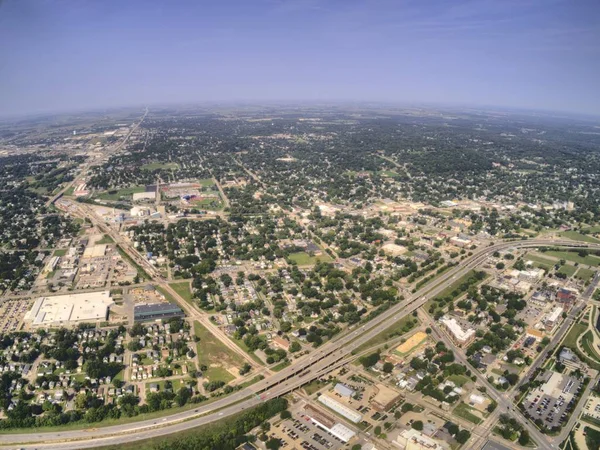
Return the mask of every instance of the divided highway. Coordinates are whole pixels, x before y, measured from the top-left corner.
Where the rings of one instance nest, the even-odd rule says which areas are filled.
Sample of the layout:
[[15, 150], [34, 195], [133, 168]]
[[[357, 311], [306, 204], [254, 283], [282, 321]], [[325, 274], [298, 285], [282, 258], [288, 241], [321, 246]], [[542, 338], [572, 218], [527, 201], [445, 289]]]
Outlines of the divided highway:
[[[557, 246], [573, 248], [589, 248], [600, 249], [600, 245], [566, 240], [526, 240], [520, 241], [504, 242], [475, 250], [473, 254], [435, 280], [430, 286], [426, 286], [404, 301], [392, 307], [384, 313], [363, 324], [358, 325], [312, 352], [297, 360], [287, 368], [243, 390], [194, 409], [169, 415], [161, 418], [93, 429], [38, 433], [33, 428], [28, 434], [8, 434], [0, 435], [0, 446], [5, 447], [64, 449], [87, 448], [133, 441], [171, 434], [222, 419], [266, 400], [286, 394], [310, 381], [323, 376], [340, 366], [353, 351], [374, 337], [380, 332], [424, 305], [427, 300], [437, 295], [466, 273], [481, 266], [487, 257], [496, 251], [501, 251], [513, 248], [535, 248], [545, 246]], [[552, 449], [543, 436], [538, 441], [539, 448]], [[499, 404], [508, 406], [510, 399], [501, 399]], [[541, 435], [535, 428], [531, 435], [537, 439]], [[520, 416], [519, 411], [511, 411], [515, 416]], [[527, 429], [532, 426], [526, 423]]]

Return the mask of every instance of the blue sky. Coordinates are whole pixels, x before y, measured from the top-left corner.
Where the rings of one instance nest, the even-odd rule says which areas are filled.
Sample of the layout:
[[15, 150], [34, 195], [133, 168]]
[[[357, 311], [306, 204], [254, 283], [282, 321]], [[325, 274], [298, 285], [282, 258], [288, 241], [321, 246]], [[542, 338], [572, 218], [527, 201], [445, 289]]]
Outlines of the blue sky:
[[491, 105], [600, 114], [600, 0], [209, 0], [0, 0], [0, 115], [160, 103], [250, 100], [351, 100]]

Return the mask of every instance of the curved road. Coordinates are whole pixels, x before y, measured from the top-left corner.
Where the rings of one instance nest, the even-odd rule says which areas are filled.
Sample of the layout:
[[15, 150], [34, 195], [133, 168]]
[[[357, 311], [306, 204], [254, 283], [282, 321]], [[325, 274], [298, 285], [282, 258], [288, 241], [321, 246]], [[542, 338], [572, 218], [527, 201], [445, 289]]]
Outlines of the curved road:
[[[151, 420], [147, 420], [112, 426], [59, 432], [36, 433], [34, 429], [25, 434], [0, 434], [0, 446], [5, 447], [59, 449], [89, 448], [112, 444], [117, 444], [166, 435], [192, 428], [221, 419], [251, 407], [263, 401], [283, 395], [314, 379], [321, 377], [344, 363], [344, 359], [354, 350], [375, 336], [381, 331], [422, 306], [430, 298], [438, 294], [467, 272], [480, 266], [491, 253], [512, 248], [535, 248], [543, 246], [557, 246], [575, 248], [591, 248], [600, 249], [600, 245], [561, 240], [527, 240], [504, 242], [475, 250], [473, 254], [435, 280], [431, 286], [426, 286], [401, 303], [396, 305], [363, 325], [359, 324], [311, 353], [295, 361], [292, 365], [273, 375], [243, 390], [194, 409]], [[537, 440], [540, 448], [553, 448], [544, 441]], [[535, 430], [531, 436], [538, 437], [539, 431]]]

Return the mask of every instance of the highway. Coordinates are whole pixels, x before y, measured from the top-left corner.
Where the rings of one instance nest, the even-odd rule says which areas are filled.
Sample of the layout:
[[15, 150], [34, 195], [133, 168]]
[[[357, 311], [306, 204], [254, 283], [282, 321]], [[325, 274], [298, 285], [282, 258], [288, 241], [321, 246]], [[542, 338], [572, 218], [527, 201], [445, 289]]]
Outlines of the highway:
[[[18, 446], [22, 448], [87, 448], [116, 443], [128, 442], [165, 435], [192, 428], [217, 420], [251, 407], [262, 401], [281, 396], [298, 388], [308, 382], [325, 375], [341, 365], [353, 351], [402, 318], [423, 306], [428, 299], [437, 295], [466, 273], [482, 264], [493, 252], [516, 248], [534, 248], [544, 246], [558, 246], [574, 248], [591, 248], [600, 249], [600, 245], [566, 240], [522, 240], [500, 243], [475, 250], [472, 255], [402, 302], [364, 324], [359, 324], [311, 353], [300, 358], [291, 365], [243, 390], [192, 410], [172, 414], [161, 418], [87, 430], [78, 430], [37, 433], [33, 430], [25, 434], [0, 434], [0, 446]], [[120, 235], [109, 227], [104, 226], [128, 254], [132, 249], [134, 259], [154, 276], [159, 285], [164, 286], [166, 282], [147, 261], [127, 244]], [[520, 412], [513, 407], [512, 402], [489, 385], [490, 395], [511, 414], [523, 420]], [[551, 449], [551, 445], [545, 445], [545, 436], [538, 440], [539, 433], [536, 428], [531, 434], [541, 448]], [[76, 446], [68, 447], [65, 441], [77, 440]], [[490, 384], [479, 374], [486, 387]]]

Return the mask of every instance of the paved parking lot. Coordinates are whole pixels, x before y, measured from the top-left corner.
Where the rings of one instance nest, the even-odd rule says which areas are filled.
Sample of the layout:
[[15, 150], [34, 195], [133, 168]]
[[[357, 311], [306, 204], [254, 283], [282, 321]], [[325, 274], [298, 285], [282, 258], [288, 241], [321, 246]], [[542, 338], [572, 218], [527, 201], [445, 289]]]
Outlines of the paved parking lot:
[[565, 377], [564, 384], [554, 391], [552, 395], [547, 394], [539, 390], [534, 391], [530, 394], [525, 402], [525, 408], [534, 421], [538, 419], [542, 420], [546, 426], [550, 428], [560, 426], [567, 418], [568, 412], [572, 410], [574, 406], [573, 396], [578, 393], [581, 388], [581, 382], [577, 379], [569, 377]]
[[319, 427], [313, 424], [307, 416], [301, 414], [296, 418], [290, 419], [283, 422], [276, 427], [280, 428], [271, 431], [270, 435], [276, 437], [284, 437], [285, 444], [282, 448], [286, 448], [291, 444], [298, 448], [302, 448], [306, 450], [338, 450], [344, 447], [345, 444], [340, 440]]

